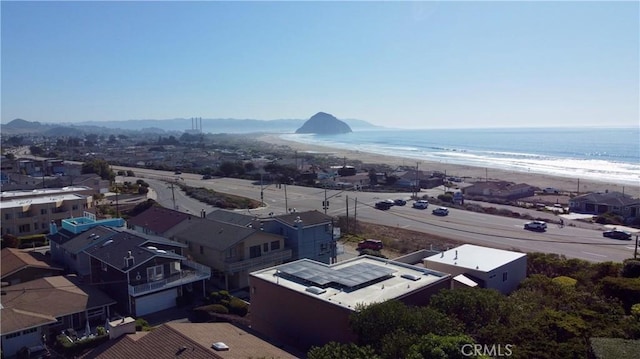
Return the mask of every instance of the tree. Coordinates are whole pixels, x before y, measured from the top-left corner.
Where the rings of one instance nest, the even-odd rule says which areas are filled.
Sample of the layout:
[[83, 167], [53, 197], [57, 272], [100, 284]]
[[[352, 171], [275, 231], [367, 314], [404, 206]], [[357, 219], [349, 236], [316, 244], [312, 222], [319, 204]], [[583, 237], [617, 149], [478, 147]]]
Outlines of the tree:
[[321, 347], [312, 347], [310, 351], [306, 354], [308, 359], [362, 359], [366, 358], [375, 359], [381, 359], [370, 346], [359, 346], [353, 343], [345, 344], [335, 342], [331, 342]]
[[439, 336], [432, 333], [418, 337], [407, 350], [407, 354], [403, 357], [409, 359], [421, 359], [425, 358], [434, 359], [454, 359], [477, 358], [475, 354], [473, 344], [476, 342], [470, 337], [465, 335], [449, 336]]
[[90, 173], [94, 173], [98, 175], [103, 179], [111, 181], [115, 180], [115, 173], [111, 169], [109, 164], [105, 160], [99, 159], [93, 159], [95, 160], [88, 161], [83, 163], [81, 171], [83, 174]]
[[31, 154], [35, 156], [43, 155], [44, 151], [41, 147], [37, 146], [30, 146], [29, 149]]
[[6, 153], [5, 156], [6, 159], [9, 160], [13, 160], [15, 159], [15, 155], [12, 153]]

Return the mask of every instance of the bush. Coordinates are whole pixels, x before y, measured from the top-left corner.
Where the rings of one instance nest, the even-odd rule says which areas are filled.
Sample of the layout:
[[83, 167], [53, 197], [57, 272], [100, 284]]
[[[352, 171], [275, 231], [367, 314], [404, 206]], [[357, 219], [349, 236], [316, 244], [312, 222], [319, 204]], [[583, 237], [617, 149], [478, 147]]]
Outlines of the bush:
[[195, 309], [196, 310], [198, 310], [210, 313], [225, 314], [229, 314], [229, 309], [223, 305], [219, 304], [209, 304], [211, 305], [202, 306]]
[[142, 318], [139, 318], [135, 320], [136, 326], [136, 331], [147, 331], [150, 327], [147, 321], [146, 320]]
[[453, 196], [449, 194], [440, 194], [442, 195], [438, 195], [437, 197], [440, 201], [448, 203], [452, 203], [453, 201]]
[[577, 280], [567, 276], [560, 276], [553, 278], [552, 281], [553, 282], [560, 285], [564, 287], [575, 287], [577, 283]]
[[629, 278], [636, 278], [640, 277], [640, 260], [636, 260], [630, 259], [624, 261], [623, 268], [621, 274], [622, 277]]
[[640, 303], [640, 278], [607, 277], [606, 277], [601, 280], [603, 294], [607, 296], [619, 299], [623, 304], [625, 311], [630, 312], [632, 304]]
[[247, 315], [249, 307], [247, 303], [238, 298], [232, 298], [230, 302], [229, 303], [229, 313], [237, 315], [243, 317]]
[[97, 336], [80, 340], [74, 342], [70, 341], [66, 335], [58, 335], [56, 338], [56, 344], [57, 350], [61, 352], [65, 357], [75, 357], [84, 351], [88, 349], [93, 348], [109, 340], [109, 336], [107, 335]]

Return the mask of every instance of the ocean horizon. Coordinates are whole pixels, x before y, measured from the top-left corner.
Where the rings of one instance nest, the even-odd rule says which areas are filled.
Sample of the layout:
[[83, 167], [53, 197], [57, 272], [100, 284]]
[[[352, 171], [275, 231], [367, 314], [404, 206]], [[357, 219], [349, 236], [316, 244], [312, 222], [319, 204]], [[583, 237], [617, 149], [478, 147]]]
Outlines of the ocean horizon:
[[386, 155], [417, 161], [434, 162], [513, 171], [527, 173], [536, 173], [571, 178], [576, 178], [636, 186], [640, 185], [640, 128], [492, 128], [490, 129], [434, 129], [430, 130], [384, 129], [355, 131], [350, 133], [331, 135], [305, 134], [284, 134], [279, 136], [285, 140], [334, 148]]

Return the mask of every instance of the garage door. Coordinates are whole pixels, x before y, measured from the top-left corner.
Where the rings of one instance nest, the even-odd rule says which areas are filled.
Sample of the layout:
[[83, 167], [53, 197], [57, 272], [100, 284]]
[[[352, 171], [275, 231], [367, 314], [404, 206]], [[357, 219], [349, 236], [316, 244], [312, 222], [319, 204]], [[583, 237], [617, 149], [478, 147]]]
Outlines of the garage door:
[[135, 300], [136, 316], [140, 317], [147, 314], [174, 307], [176, 306], [177, 288], [172, 288], [172, 289], [137, 298]]

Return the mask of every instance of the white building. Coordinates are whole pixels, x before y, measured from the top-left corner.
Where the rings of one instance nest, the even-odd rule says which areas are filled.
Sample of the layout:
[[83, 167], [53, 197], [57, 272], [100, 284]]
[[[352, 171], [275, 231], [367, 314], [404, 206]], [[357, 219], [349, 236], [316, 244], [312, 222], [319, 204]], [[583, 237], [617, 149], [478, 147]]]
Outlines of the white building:
[[526, 278], [527, 259], [526, 254], [517, 252], [466, 244], [426, 258], [422, 261], [426, 268], [450, 274], [454, 277], [453, 282], [454, 287], [459, 285], [474, 286], [485, 288], [495, 289], [505, 294], [509, 293], [516, 289], [521, 281]]

